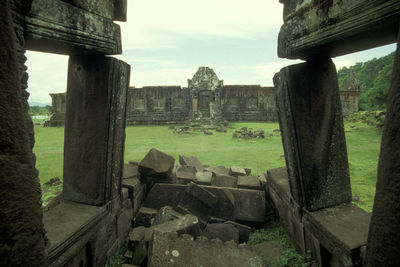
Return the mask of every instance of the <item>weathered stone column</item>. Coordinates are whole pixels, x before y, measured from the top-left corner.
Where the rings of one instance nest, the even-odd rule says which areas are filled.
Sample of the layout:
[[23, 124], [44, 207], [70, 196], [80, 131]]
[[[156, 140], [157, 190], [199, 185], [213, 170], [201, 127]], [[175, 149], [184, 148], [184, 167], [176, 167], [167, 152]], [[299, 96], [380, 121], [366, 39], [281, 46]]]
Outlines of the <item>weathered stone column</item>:
[[351, 201], [351, 191], [345, 138], [336, 71], [335, 67], [330, 58], [324, 57], [317, 57], [316, 59], [303, 63], [283, 68], [274, 78], [280, 126], [286, 162], [292, 195], [297, 203], [311, 211], [313, 211]]
[[111, 57], [97, 56], [70, 56], [68, 71], [64, 155], [64, 185], [63, 190], [65, 199], [93, 205], [102, 205], [119, 195], [121, 184], [125, 135], [126, 100], [130, 74], [130, 66], [124, 62]]
[[[2, 1], [0, 9], [0, 109], [0, 223], [0, 266], [43, 266], [45, 259], [45, 234], [42, 221], [41, 200], [40, 189], [35, 170], [28, 126], [26, 118], [27, 116], [25, 91], [21, 90], [20, 73], [18, 69], [17, 58], [16, 39], [9, 1]], [[29, 5], [27, 0], [23, 5]]]
[[400, 30], [399, 30], [397, 47], [391, 80], [391, 84], [388, 96], [387, 109], [385, 123], [382, 138], [380, 154], [378, 166], [378, 173], [375, 198], [368, 238], [367, 253], [367, 266], [398, 266], [400, 254]]

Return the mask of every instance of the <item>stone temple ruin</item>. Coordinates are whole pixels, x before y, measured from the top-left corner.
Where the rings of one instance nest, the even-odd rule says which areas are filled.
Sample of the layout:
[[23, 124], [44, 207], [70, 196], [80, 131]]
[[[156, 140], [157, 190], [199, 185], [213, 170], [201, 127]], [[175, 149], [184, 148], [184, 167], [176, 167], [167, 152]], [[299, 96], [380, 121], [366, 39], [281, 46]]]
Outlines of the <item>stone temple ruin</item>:
[[[291, 59], [305, 59], [304, 63], [284, 67], [274, 78], [276, 102], [287, 167], [267, 171], [266, 179], [247, 178], [240, 168], [196, 170], [195, 160], [181, 165], [175, 173], [167, 163], [154, 170], [147, 162], [173, 162], [167, 155], [153, 152], [137, 166], [141, 177], [126, 177], [122, 182], [123, 170], [124, 132], [130, 69], [128, 64], [108, 55], [121, 54], [121, 39], [119, 26], [112, 21], [126, 21], [126, 0], [83, 1], [79, 0], [35, 0], [31, 1], [5, 0], [0, 7], [0, 98], [1, 105], [0, 152], [0, 266], [103, 266], [106, 260], [127, 237], [139, 248], [147, 245], [143, 240], [149, 240], [147, 256], [136, 252], [132, 257], [148, 257], [149, 266], [165, 266], [166, 261], [173, 266], [262, 266], [253, 249], [234, 241], [245, 240], [247, 225], [266, 219], [265, 206], [272, 202], [282, 222], [300, 253], [310, 249], [319, 266], [398, 266], [400, 246], [400, 134], [400, 51], [397, 47], [378, 164], [378, 175], [373, 212], [369, 214], [351, 204], [351, 190], [341, 107], [335, 67], [330, 58], [382, 45], [400, 41], [400, 2], [396, 0], [284, 0], [284, 22], [278, 38], [278, 56]], [[41, 190], [35, 165], [33, 124], [28, 114], [27, 74], [25, 49], [70, 55], [65, 113], [64, 179], [62, 201], [44, 214], [41, 209]], [[156, 194], [169, 208], [160, 209], [155, 216], [151, 209], [157, 202], [150, 203], [153, 190], [160, 190]], [[222, 228], [233, 242], [211, 239]], [[140, 220], [154, 223], [149, 228], [130, 230]], [[239, 188], [257, 179], [262, 188]], [[222, 213], [204, 212], [218, 204]], [[210, 186], [195, 182], [200, 179], [210, 179]], [[274, 247], [258, 247], [259, 252], [273, 251]], [[206, 237], [198, 236], [201, 229]], [[233, 251], [231, 255], [224, 254], [227, 250]], [[203, 106], [198, 102], [198, 111]]]
[[[181, 124], [189, 119], [198, 118], [214, 118], [232, 121], [264, 121], [273, 122], [277, 121], [277, 111], [274, 87], [263, 87], [259, 85], [224, 85], [223, 80], [220, 80], [212, 69], [208, 67], [200, 67], [192, 79], [188, 79], [188, 86], [183, 88], [179, 86], [147, 86], [140, 88], [129, 87], [128, 91], [126, 125], [147, 125], [170, 124]], [[344, 89], [340, 91], [340, 96], [344, 115], [358, 111], [358, 104], [361, 91], [361, 85], [356, 77], [353, 75], [346, 81]], [[47, 121], [44, 126], [63, 126], [65, 122], [65, 93], [51, 94], [54, 115]]]

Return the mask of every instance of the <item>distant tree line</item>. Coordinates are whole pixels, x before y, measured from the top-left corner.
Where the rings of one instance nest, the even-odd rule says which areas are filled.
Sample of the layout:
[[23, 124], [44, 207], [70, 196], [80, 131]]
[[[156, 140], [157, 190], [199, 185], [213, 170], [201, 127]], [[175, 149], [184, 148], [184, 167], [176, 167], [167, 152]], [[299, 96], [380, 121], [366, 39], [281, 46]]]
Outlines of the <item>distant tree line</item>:
[[377, 58], [361, 63], [357, 63], [349, 68], [345, 67], [341, 68], [338, 72], [338, 79], [339, 87], [342, 91], [345, 80], [348, 78], [351, 70], [355, 71], [357, 77], [362, 85], [362, 93], [361, 93], [359, 106], [361, 110], [385, 109], [392, 71], [395, 52], [385, 56], [377, 59]]
[[45, 115], [51, 115], [53, 111], [53, 110], [52, 106], [48, 105], [44, 106], [30, 106], [29, 109], [29, 114], [30, 116]]

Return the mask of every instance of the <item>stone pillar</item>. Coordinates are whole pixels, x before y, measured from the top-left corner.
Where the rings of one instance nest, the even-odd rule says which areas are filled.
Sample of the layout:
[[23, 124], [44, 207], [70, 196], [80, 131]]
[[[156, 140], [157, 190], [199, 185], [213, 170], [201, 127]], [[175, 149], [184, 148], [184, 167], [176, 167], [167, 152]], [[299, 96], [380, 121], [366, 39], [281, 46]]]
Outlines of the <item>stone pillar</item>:
[[198, 110], [198, 97], [193, 96], [192, 99], [192, 115], [193, 113], [192, 117], [195, 118], [193, 117], [197, 116]]
[[[21, 89], [21, 79], [18, 67], [17, 42], [15, 31], [11, 14], [10, 1], [2, 1], [0, 9], [0, 103], [1, 110], [0, 115], [1, 126], [0, 131], [0, 231], [1, 235], [0, 242], [0, 266], [45, 266], [45, 234], [42, 221], [41, 201], [40, 188], [36, 173], [31, 146], [32, 142], [26, 118], [27, 116], [25, 91]], [[21, 19], [21, 14], [13, 13], [14, 19], [18, 14]], [[28, 1], [20, 5], [27, 5]]]
[[388, 95], [387, 109], [386, 116], [382, 138], [380, 155], [378, 166], [378, 173], [375, 198], [374, 203], [368, 238], [367, 253], [367, 266], [398, 266], [400, 253], [400, 75], [400, 31], [399, 29], [397, 51], [395, 56], [390, 89]]
[[97, 56], [70, 56], [68, 70], [65, 134], [64, 149], [64, 185], [63, 190], [65, 199], [92, 205], [102, 205], [119, 195], [121, 184], [125, 136], [126, 100], [130, 74], [130, 66], [124, 62], [111, 57]]
[[283, 68], [274, 78], [279, 119], [291, 191], [296, 202], [309, 210], [313, 211], [351, 201], [351, 193], [346, 146], [336, 70], [330, 58], [318, 57], [317, 59]]

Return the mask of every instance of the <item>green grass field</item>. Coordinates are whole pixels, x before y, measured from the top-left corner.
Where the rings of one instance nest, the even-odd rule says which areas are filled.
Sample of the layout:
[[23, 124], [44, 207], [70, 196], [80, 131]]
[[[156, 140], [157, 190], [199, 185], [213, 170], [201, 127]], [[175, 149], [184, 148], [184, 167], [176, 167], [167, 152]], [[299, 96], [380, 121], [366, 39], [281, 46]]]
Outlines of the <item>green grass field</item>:
[[[197, 156], [203, 164], [247, 167], [252, 169], [252, 174], [256, 175], [269, 169], [284, 166], [283, 150], [280, 136], [265, 137], [267, 139], [245, 140], [231, 138], [234, 130], [246, 126], [256, 129], [262, 129], [266, 131], [266, 135], [273, 133], [273, 129], [279, 129], [278, 123], [231, 123], [227, 133], [220, 133], [216, 132], [212, 135], [205, 135], [201, 132], [194, 134], [176, 134], [166, 126], [130, 126], [126, 128], [125, 157], [125, 162], [132, 161], [140, 161], [151, 148], [156, 148], [166, 153], [173, 155], [178, 163], [178, 155]], [[346, 123], [346, 135], [353, 194], [358, 199], [355, 203], [367, 211], [371, 211], [375, 191], [376, 171], [381, 135], [379, 131], [373, 127], [360, 123]], [[62, 177], [63, 151], [63, 142], [64, 128], [51, 128], [38, 125], [34, 127], [36, 141], [34, 151], [37, 157], [36, 167], [40, 172], [39, 176], [42, 184], [54, 177]], [[43, 187], [43, 196], [44, 202], [56, 192], [61, 187]]]

